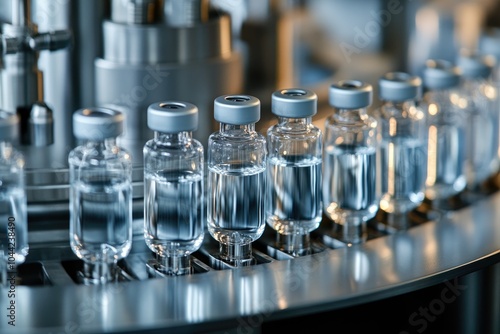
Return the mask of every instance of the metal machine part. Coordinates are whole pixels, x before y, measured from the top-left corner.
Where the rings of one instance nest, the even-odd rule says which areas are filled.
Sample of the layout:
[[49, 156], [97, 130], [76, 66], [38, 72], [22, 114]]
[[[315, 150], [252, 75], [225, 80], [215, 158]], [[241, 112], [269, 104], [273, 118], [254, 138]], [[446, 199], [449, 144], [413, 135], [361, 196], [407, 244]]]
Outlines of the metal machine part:
[[[239, 54], [233, 52], [230, 19], [226, 14], [210, 12], [202, 6], [196, 12], [193, 7], [198, 1], [189, 1], [193, 6], [181, 6], [182, 10], [188, 11], [189, 15], [182, 12], [178, 13], [179, 17], [188, 16], [181, 22], [173, 21], [172, 15], [165, 14], [163, 20], [143, 23], [131, 23], [121, 15], [112, 15], [112, 19], [103, 22], [104, 53], [102, 58], [98, 58], [95, 63], [96, 79], [96, 103], [116, 108], [126, 113], [126, 126], [124, 136], [124, 143], [137, 153], [152, 135], [146, 124], [146, 110], [149, 105], [158, 101], [173, 99], [188, 101], [196, 105], [200, 111], [200, 126], [193, 136], [206, 145], [209, 134], [214, 130], [212, 106], [214, 97], [223, 94], [239, 93], [242, 87], [242, 64]], [[167, 1], [165, 7], [168, 13], [168, 3], [175, 7], [179, 1]]]

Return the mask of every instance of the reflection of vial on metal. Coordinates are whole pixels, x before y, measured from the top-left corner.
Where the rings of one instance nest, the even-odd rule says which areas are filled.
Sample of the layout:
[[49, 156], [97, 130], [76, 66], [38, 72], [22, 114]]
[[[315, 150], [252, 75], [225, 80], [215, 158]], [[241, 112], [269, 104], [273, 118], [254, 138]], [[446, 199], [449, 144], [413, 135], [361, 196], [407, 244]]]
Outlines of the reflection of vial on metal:
[[379, 81], [379, 95], [382, 105], [377, 111], [378, 133], [381, 139], [379, 147], [379, 169], [381, 195], [380, 200], [380, 208], [387, 216], [385, 223], [398, 229], [404, 229], [408, 227], [408, 213], [422, 203], [424, 197], [427, 162], [427, 131], [424, 111], [418, 105], [422, 92], [422, 86], [421, 79], [402, 72], [390, 72], [381, 77]]
[[209, 171], [207, 209], [208, 229], [212, 237], [220, 243], [220, 258], [237, 266], [251, 264], [253, 258], [251, 243], [261, 236], [265, 228], [264, 195], [265, 197], [266, 143], [265, 137], [255, 131], [255, 124], [260, 118], [260, 102], [257, 98], [246, 95], [219, 96], [214, 102], [214, 117], [220, 124], [220, 130], [212, 134], [209, 138], [207, 163]]
[[117, 145], [116, 138], [122, 133], [124, 116], [119, 112], [104, 108], [95, 108], [77, 110], [73, 116], [73, 130], [75, 137], [85, 142], [70, 152], [68, 160], [70, 169], [70, 241], [73, 252], [84, 261], [83, 283], [96, 284], [116, 280], [117, 276], [117, 261], [127, 256], [131, 248], [132, 238], [131, 155]]
[[191, 274], [190, 255], [199, 249], [204, 238], [205, 214], [203, 208], [203, 162], [204, 158], [203, 147], [200, 142], [192, 138], [192, 132], [198, 128], [198, 108], [190, 103], [170, 101], [150, 105], [148, 109], [148, 127], [155, 131], [154, 138], [148, 141], [144, 147], [144, 171], [145, 187], [144, 194], [145, 198], [144, 209], [145, 219], [144, 234], [147, 245], [157, 255], [160, 262], [158, 269], [165, 274], [176, 275]]
[[309, 233], [319, 227], [322, 217], [321, 187], [322, 165], [322, 135], [320, 130], [310, 122], [317, 111], [317, 97], [315, 93], [302, 89], [286, 89], [274, 92], [272, 96], [272, 113], [279, 117], [279, 122], [268, 129], [267, 134], [268, 149], [267, 166], [266, 216], [267, 222], [277, 233], [278, 246], [287, 252], [298, 255], [306, 254], [310, 250]]
[[453, 67], [450, 62], [442, 60], [429, 60], [423, 76], [424, 85], [427, 91], [424, 95], [428, 132], [428, 158], [425, 196], [430, 200], [434, 202], [433, 206], [440, 206], [443, 202], [462, 191], [466, 185], [466, 181], [464, 169], [465, 159], [465, 112], [466, 100], [459, 94], [457, 89], [459, 84], [460, 76], [457, 68]]
[[467, 180], [467, 188], [472, 191], [480, 189], [482, 183], [496, 172], [498, 168], [498, 159], [499, 137], [500, 114], [498, 110], [493, 110], [495, 97], [496, 93], [494, 88], [487, 80], [491, 73], [492, 68], [488, 58], [477, 54], [462, 52], [457, 60], [457, 66], [460, 70], [461, 76], [460, 92], [464, 98], [466, 104], [465, 108], [467, 120], [466, 123], [465, 145], [466, 149], [466, 167], [465, 171]]
[[374, 217], [378, 209], [378, 195], [376, 179], [377, 121], [367, 114], [367, 108], [372, 102], [372, 86], [363, 82], [351, 80], [352, 81], [341, 81], [330, 86], [329, 93], [330, 106], [334, 107], [334, 114], [328, 117], [325, 127], [323, 181], [323, 195], [324, 211], [327, 216], [335, 222], [335, 227], [341, 229], [340, 239], [347, 243], [359, 243], [366, 240], [366, 221]]
[[24, 156], [13, 147], [12, 142], [17, 139], [18, 129], [18, 118], [15, 114], [4, 111], [0, 111], [0, 286], [7, 283], [7, 271], [14, 271], [9, 266], [23, 263], [28, 253], [27, 226], [27, 201], [24, 186]]

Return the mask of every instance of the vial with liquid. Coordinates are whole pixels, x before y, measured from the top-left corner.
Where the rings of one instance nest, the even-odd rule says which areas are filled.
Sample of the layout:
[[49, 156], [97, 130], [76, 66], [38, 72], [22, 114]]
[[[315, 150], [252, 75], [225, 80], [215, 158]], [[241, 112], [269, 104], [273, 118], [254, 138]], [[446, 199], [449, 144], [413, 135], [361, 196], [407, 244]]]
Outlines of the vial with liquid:
[[377, 121], [367, 113], [367, 107], [372, 103], [372, 86], [367, 83], [355, 80], [337, 82], [329, 87], [329, 101], [335, 112], [327, 118], [325, 125], [323, 155], [324, 162], [323, 171], [323, 194], [324, 212], [334, 223], [335, 230], [339, 231], [338, 238], [348, 244], [361, 243], [367, 239], [366, 222], [375, 216], [379, 205], [379, 191], [377, 183]]
[[465, 164], [465, 128], [467, 100], [461, 95], [458, 88], [460, 80], [459, 70], [448, 61], [442, 60], [428, 60], [423, 75], [423, 84], [426, 91], [423, 97], [426, 114], [428, 133], [428, 152], [426, 186], [425, 194], [435, 208], [448, 209], [447, 201], [462, 191], [466, 187]]
[[162, 273], [169, 275], [183, 275], [192, 273], [190, 255], [199, 249], [204, 239], [205, 213], [203, 209], [204, 189], [203, 181], [204, 175], [204, 152], [202, 144], [193, 138], [192, 133], [198, 126], [198, 108], [194, 105], [186, 102], [176, 101], [167, 101], [150, 105], [147, 112], [148, 127], [154, 131], [154, 138], [146, 143], [143, 150], [144, 160], [144, 235], [147, 246], [157, 255], [158, 262], [156, 269]]
[[[495, 125], [500, 129], [500, 28], [490, 28], [483, 32], [479, 41], [479, 45], [480, 51], [484, 56], [492, 67], [491, 73], [487, 79], [488, 88], [485, 92], [488, 98], [492, 100], [492, 104], [491, 108], [493, 116], [497, 117], [498, 121]], [[498, 173], [500, 170], [500, 130], [499, 130], [497, 142], [499, 146], [497, 152], [497, 167], [494, 173]]]
[[73, 115], [73, 134], [81, 143], [70, 152], [68, 159], [70, 171], [70, 242], [72, 251], [84, 262], [84, 268], [80, 278], [84, 284], [99, 284], [117, 280], [119, 272], [117, 265], [118, 260], [125, 258], [130, 251], [132, 243], [132, 194], [131, 176], [132, 166], [130, 153], [117, 145], [117, 138], [123, 131], [124, 114], [107, 108], [88, 108], [78, 110]]
[[322, 218], [321, 184], [322, 176], [322, 135], [321, 130], [312, 124], [312, 117], [317, 113], [317, 96], [314, 92], [303, 89], [284, 89], [273, 92], [271, 108], [272, 113], [278, 117], [278, 123], [270, 127], [267, 132], [268, 155], [267, 160], [267, 171], [266, 214], [267, 224], [277, 232], [277, 244], [279, 248], [288, 253], [299, 256], [310, 253], [310, 232], [318, 228]]
[[379, 170], [381, 194], [380, 201], [380, 209], [384, 214], [383, 223], [393, 227], [397, 230], [409, 228], [408, 213], [422, 203], [424, 199], [427, 162], [427, 132], [425, 112], [419, 105], [422, 94], [422, 83], [420, 78], [401, 72], [391, 72], [386, 74], [379, 79], [379, 97], [382, 102], [381, 107], [377, 109], [376, 116], [378, 123], [378, 132], [380, 137], [379, 154]]
[[241, 266], [253, 264], [252, 242], [260, 238], [265, 228], [266, 153], [266, 140], [263, 135], [255, 131], [255, 124], [260, 118], [260, 102], [257, 98], [247, 95], [223, 95], [214, 100], [214, 117], [220, 124], [220, 129], [209, 137], [207, 157], [208, 171], [207, 212], [208, 230], [212, 237], [220, 243], [219, 257], [223, 260], [235, 266]]
[[27, 202], [24, 185], [24, 167], [25, 161], [23, 155], [15, 149], [13, 144], [18, 138], [18, 118], [16, 114], [0, 110], [0, 286], [8, 284], [8, 274], [17, 272], [15, 266], [24, 262], [29, 250], [27, 234]]
[[460, 92], [464, 99], [466, 115], [466, 132], [465, 136], [466, 140], [465, 144], [466, 148], [466, 165], [465, 170], [467, 182], [467, 190], [474, 192], [479, 191], [483, 183], [498, 170], [499, 127], [500, 123], [500, 115], [499, 110], [494, 110], [496, 94], [494, 86], [489, 83], [488, 79], [491, 74], [492, 66], [487, 57], [475, 53], [463, 51], [459, 56], [457, 60], [457, 66], [461, 73]]

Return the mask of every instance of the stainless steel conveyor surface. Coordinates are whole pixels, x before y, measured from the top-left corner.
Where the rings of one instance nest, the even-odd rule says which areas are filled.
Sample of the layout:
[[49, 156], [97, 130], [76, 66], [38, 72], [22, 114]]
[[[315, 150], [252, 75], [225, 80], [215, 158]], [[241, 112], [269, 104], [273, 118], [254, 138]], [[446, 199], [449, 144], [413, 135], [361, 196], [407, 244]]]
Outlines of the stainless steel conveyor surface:
[[[141, 330], [167, 329], [171, 331], [210, 331], [258, 326], [265, 321], [304, 315], [361, 304], [421, 289], [500, 262], [500, 194], [496, 193], [467, 208], [447, 214], [437, 221], [426, 222], [407, 231], [372, 239], [363, 244], [350, 247], [325, 249], [315, 254], [292, 259], [274, 260], [244, 268], [205, 271], [190, 276], [138, 279], [107, 286], [87, 286], [76, 284], [67, 278], [53, 276], [55, 283], [50, 286], [15, 286], [16, 327], [9, 326], [5, 318], [9, 301], [7, 289], [0, 290], [0, 333], [72, 333], [133, 332]], [[45, 269], [50, 272], [52, 264], [48, 261]]]

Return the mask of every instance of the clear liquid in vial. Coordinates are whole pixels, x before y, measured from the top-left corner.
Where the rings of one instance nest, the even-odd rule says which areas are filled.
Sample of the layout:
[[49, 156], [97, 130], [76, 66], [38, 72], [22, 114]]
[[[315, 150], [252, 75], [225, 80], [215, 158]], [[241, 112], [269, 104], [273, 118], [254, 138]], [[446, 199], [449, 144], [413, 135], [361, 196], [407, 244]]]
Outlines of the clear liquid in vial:
[[405, 213], [420, 205], [424, 198], [427, 157], [423, 141], [413, 138], [399, 138], [392, 141], [382, 141], [380, 148], [380, 160], [381, 190], [382, 194], [381, 201], [381, 207], [388, 212]]
[[72, 216], [74, 220], [72, 224], [72, 235], [71, 246], [76, 255], [80, 258], [91, 262], [108, 260], [102, 258], [104, 249], [107, 257], [112, 257], [116, 260], [126, 257], [131, 249], [132, 237], [131, 229], [132, 211], [130, 198], [131, 194], [131, 183], [111, 180], [82, 183], [78, 181], [73, 185], [73, 195]]
[[366, 221], [374, 217], [378, 208], [378, 199], [376, 187], [376, 157], [375, 148], [346, 145], [341, 145], [335, 146], [331, 145], [326, 147], [324, 159], [323, 186], [323, 199], [325, 207], [325, 212], [332, 220], [336, 221], [341, 217], [358, 221]]
[[265, 194], [265, 167], [248, 167], [244, 166], [234, 167], [234, 164], [231, 170], [227, 170], [220, 167], [209, 167], [209, 189], [207, 202], [208, 212], [208, 227], [209, 231], [214, 238], [221, 243], [226, 244], [248, 244], [259, 238], [262, 234], [265, 228], [264, 206]]
[[289, 156], [278, 158], [274, 157], [269, 159], [267, 168], [268, 178], [268, 186], [267, 221], [270, 226], [277, 231], [284, 234], [294, 234], [296, 233], [305, 234], [317, 228], [322, 218], [321, 183], [321, 174], [322, 162], [321, 158], [302, 156]]
[[[14, 256], [16, 265], [24, 262], [29, 250], [27, 239], [26, 206], [26, 199], [24, 189], [17, 187], [11, 187], [4, 185], [0, 188], [0, 257], [3, 253], [4, 260], [7, 260], [10, 247], [14, 246]], [[12, 237], [12, 230], [9, 229], [9, 216], [14, 218], [13, 222], [15, 225], [15, 236], [14, 240], [16, 245], [12, 245], [10, 238]]]
[[145, 216], [146, 227], [144, 232], [147, 245], [152, 251], [161, 256], [181, 256], [188, 255], [199, 249], [204, 237], [204, 233], [203, 186], [203, 178], [201, 174], [188, 171], [170, 171], [160, 174], [154, 174], [150, 173], [145, 175], [145, 203], [146, 207]]
[[426, 196], [432, 200], [443, 200], [457, 194], [465, 188], [466, 184], [466, 179], [464, 171], [465, 156], [464, 143], [465, 136], [464, 129], [453, 125], [445, 125], [438, 127], [432, 125], [429, 127], [428, 150], [428, 163], [426, 183]]

